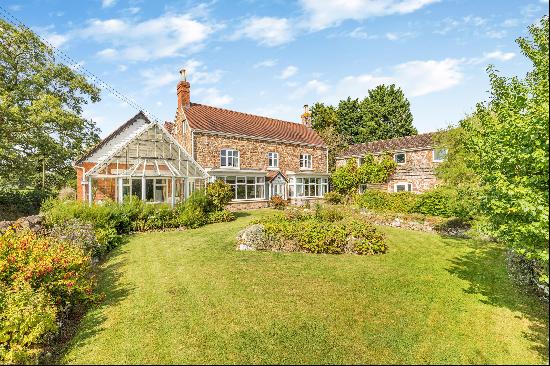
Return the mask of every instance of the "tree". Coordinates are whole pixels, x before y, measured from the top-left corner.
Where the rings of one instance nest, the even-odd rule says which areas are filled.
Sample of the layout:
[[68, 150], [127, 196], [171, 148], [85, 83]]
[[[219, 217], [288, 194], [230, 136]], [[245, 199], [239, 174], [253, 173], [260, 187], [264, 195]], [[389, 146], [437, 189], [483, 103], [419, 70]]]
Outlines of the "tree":
[[42, 185], [42, 174], [45, 173], [45, 184], [47, 188], [58, 188], [75, 175], [70, 162], [99, 140], [98, 131], [93, 122], [82, 118], [82, 107], [90, 101], [95, 102], [99, 101], [100, 90], [88, 82], [85, 77], [77, 73], [68, 66], [56, 62], [51, 48], [42, 43], [38, 36], [25, 27], [15, 27], [0, 19], [0, 178], [4, 183], [14, 187], [36, 187]]
[[315, 103], [312, 109], [312, 127], [319, 132], [329, 127], [334, 127], [335, 131], [340, 135], [347, 144], [354, 144], [417, 134], [417, 129], [412, 125], [413, 119], [409, 103], [401, 89], [392, 84], [391, 86], [380, 85], [368, 91], [368, 96], [362, 100], [349, 98], [340, 101], [337, 107], [327, 106], [322, 103]]
[[478, 104], [474, 118], [465, 120], [461, 125], [468, 137], [465, 142], [466, 148], [473, 152], [466, 162], [479, 178], [480, 188], [480, 200], [479, 211], [486, 219], [488, 232], [498, 239], [512, 246], [519, 253], [530, 259], [538, 260], [545, 264], [546, 273], [541, 273], [541, 279], [548, 283], [549, 205], [549, 62], [548, 34], [549, 30], [548, 15], [538, 23], [529, 27], [530, 39], [518, 37], [517, 41], [523, 54], [532, 62], [533, 68], [523, 80], [516, 77], [507, 78], [499, 75], [498, 71], [492, 66], [488, 67], [491, 86], [490, 102]]
[[403, 91], [393, 84], [389, 86], [380, 85], [368, 91], [368, 97], [361, 102], [362, 119], [361, 124], [363, 129], [362, 133], [355, 142], [363, 142], [375, 140], [379, 140], [412, 135], [416, 135], [418, 133], [416, 128], [412, 125], [413, 117], [410, 108], [410, 103], [405, 97]]

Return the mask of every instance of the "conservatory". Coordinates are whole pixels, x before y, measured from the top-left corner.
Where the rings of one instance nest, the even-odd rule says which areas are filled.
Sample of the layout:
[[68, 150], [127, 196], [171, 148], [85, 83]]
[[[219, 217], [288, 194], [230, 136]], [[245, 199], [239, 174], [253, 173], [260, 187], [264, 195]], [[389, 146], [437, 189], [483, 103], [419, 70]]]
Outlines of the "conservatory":
[[126, 197], [135, 196], [146, 202], [153, 203], [167, 203], [174, 205], [188, 197], [192, 191], [205, 186], [208, 175], [181, 146], [165, 128], [156, 122], [149, 121], [146, 116], [140, 113], [117, 130], [103, 141], [93, 150], [75, 164], [81, 186], [77, 197], [88, 202], [101, 202], [107, 200], [122, 202]]

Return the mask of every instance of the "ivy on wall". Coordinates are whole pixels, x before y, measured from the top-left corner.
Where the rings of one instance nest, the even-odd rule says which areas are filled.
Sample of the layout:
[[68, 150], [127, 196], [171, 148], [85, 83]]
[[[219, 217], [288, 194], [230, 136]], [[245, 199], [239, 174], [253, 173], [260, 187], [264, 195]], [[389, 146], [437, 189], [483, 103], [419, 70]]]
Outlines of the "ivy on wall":
[[379, 157], [375, 157], [371, 154], [366, 154], [362, 160], [362, 164], [358, 166], [356, 159], [349, 159], [345, 165], [336, 169], [331, 177], [333, 188], [340, 193], [344, 194], [348, 194], [358, 190], [360, 185], [366, 184], [383, 183], [387, 181], [390, 175], [394, 173], [397, 165], [390, 154], [385, 154]]

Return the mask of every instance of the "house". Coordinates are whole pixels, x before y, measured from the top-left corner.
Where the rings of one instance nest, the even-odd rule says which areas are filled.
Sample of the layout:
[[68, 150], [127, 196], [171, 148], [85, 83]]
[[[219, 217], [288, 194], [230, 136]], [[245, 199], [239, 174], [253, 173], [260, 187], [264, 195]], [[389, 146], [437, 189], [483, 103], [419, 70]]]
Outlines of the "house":
[[[378, 156], [387, 153], [391, 154], [397, 165], [396, 171], [390, 177], [387, 183], [371, 185], [367, 188], [372, 188], [384, 190], [390, 192], [410, 191], [419, 193], [428, 190], [437, 184], [437, 179], [435, 175], [435, 169], [439, 163], [443, 161], [448, 151], [438, 147], [435, 139], [437, 132], [419, 134], [417, 135], [376, 141], [360, 144], [353, 145], [341, 153], [336, 159], [336, 167], [345, 165], [349, 159], [356, 159], [358, 164], [361, 165], [363, 157], [367, 154], [372, 154]], [[360, 191], [364, 190], [368, 186], [361, 186]]]
[[177, 85], [177, 109], [174, 121], [164, 125], [189, 154], [208, 173], [210, 180], [221, 179], [233, 187], [234, 199], [231, 204], [235, 207], [244, 208], [266, 207], [271, 196], [278, 195], [295, 203], [321, 198], [328, 190], [328, 149], [321, 138], [311, 127], [310, 115], [306, 105], [300, 123], [279, 120], [191, 102], [190, 93], [190, 83], [186, 80], [185, 71], [181, 70], [182, 78]]
[[233, 209], [266, 207], [270, 198], [276, 194], [295, 203], [321, 198], [328, 190], [328, 149], [318, 134], [311, 128], [310, 115], [306, 105], [300, 124], [190, 102], [190, 85], [182, 69], [182, 79], [177, 85], [177, 109], [174, 121], [161, 124], [150, 120], [141, 112], [121, 126], [90, 151], [74, 163], [77, 173], [78, 199], [90, 202], [112, 199], [121, 202], [126, 196], [134, 195], [148, 202], [165, 202], [174, 204], [186, 198], [194, 190], [205, 186], [206, 182], [222, 179], [233, 188], [234, 199], [231, 203]]
[[151, 121], [143, 112], [139, 112], [74, 163], [77, 174], [77, 200], [91, 202], [100, 202], [108, 199], [120, 202], [127, 196], [135, 196], [147, 202], [175, 204], [185, 199], [194, 190], [205, 185], [208, 175], [161, 124]]

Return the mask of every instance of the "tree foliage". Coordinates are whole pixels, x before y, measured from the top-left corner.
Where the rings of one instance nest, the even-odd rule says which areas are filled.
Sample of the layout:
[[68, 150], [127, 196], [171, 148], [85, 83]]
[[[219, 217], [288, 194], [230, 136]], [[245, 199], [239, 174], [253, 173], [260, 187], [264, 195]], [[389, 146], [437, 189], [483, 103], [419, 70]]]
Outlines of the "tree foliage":
[[46, 173], [46, 187], [59, 187], [74, 175], [70, 162], [99, 140], [98, 131], [93, 122], [81, 117], [84, 103], [99, 101], [100, 90], [71, 68], [56, 61], [51, 48], [42, 43], [38, 36], [27, 28], [15, 27], [0, 19], [0, 176], [4, 184], [17, 187], [28, 186], [33, 187], [41, 185], [43, 167]]
[[380, 85], [368, 91], [368, 96], [362, 100], [349, 98], [340, 101], [337, 107], [327, 106], [322, 103], [316, 103], [312, 109], [312, 127], [318, 131], [332, 126], [338, 134], [342, 136], [346, 143], [353, 144], [418, 134], [412, 123], [413, 119], [409, 103], [401, 89], [393, 85]]
[[[474, 117], [462, 121], [461, 126], [464, 134], [463, 149], [471, 153], [464, 155], [466, 167], [465, 172], [475, 174], [479, 180], [479, 213], [485, 218], [488, 232], [498, 239], [510, 245], [528, 258], [540, 260], [548, 265], [549, 222], [548, 218], [549, 206], [549, 97], [548, 16], [530, 27], [530, 39], [520, 37], [517, 41], [523, 54], [532, 62], [533, 68], [524, 79], [513, 77], [509, 78], [501, 76], [493, 66], [488, 67], [491, 86], [490, 102], [478, 104]], [[541, 276], [548, 282], [547, 273]]]
[[331, 177], [332, 183], [334, 187], [339, 193], [348, 194], [358, 190], [359, 186], [365, 184], [386, 182], [391, 174], [395, 171], [397, 165], [390, 155], [386, 154], [380, 157], [376, 158], [371, 154], [366, 154], [362, 160], [362, 164], [358, 166], [356, 159], [349, 159], [344, 166], [335, 169]]

